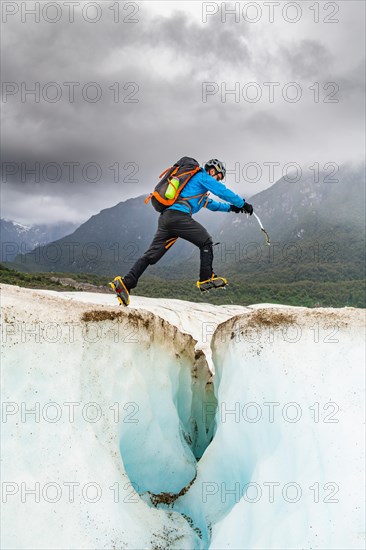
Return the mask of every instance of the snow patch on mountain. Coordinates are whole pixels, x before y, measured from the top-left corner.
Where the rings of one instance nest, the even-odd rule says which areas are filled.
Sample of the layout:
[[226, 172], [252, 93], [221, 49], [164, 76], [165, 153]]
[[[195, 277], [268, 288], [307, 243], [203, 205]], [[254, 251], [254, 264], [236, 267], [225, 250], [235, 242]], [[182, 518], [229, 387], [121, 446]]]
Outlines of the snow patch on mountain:
[[0, 261], [13, 261], [18, 254], [23, 254], [30, 251], [38, 246], [44, 245], [61, 237], [73, 231], [77, 225], [73, 223], [65, 222], [52, 225], [39, 225], [27, 226], [20, 223], [4, 219], [0, 219], [1, 240]]

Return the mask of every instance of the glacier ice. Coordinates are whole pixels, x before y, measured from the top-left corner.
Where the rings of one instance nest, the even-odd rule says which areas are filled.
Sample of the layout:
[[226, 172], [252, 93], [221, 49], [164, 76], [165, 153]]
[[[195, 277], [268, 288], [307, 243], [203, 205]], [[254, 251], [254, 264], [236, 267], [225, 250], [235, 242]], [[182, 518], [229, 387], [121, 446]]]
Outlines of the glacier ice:
[[3, 546], [7, 548], [213, 548], [293, 549], [300, 548], [358, 549], [364, 546], [362, 470], [364, 457], [363, 418], [364, 315], [360, 309], [306, 309], [265, 304], [248, 307], [224, 306], [132, 297], [131, 309], [117, 308], [112, 295], [35, 291], [2, 284], [2, 396], [3, 462], [2, 472]]

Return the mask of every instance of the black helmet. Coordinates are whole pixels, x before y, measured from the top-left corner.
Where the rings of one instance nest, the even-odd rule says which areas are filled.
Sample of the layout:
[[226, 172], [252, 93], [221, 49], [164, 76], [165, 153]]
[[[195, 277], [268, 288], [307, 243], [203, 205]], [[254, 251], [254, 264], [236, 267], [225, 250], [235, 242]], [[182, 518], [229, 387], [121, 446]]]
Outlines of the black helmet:
[[208, 161], [207, 162], [204, 167], [206, 171], [208, 171], [212, 168], [214, 168], [215, 169], [217, 173], [221, 173], [223, 179], [225, 178], [226, 170], [224, 164], [220, 160], [216, 159], [212, 159]]

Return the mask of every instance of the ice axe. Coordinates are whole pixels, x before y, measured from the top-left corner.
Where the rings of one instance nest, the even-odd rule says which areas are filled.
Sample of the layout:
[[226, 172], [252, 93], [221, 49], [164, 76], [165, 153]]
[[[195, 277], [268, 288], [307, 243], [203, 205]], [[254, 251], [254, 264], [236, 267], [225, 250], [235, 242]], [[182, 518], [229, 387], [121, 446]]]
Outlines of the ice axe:
[[253, 214], [257, 220], [260, 226], [261, 231], [264, 233], [266, 239], [266, 243], [270, 246], [270, 240], [269, 236], [267, 232], [264, 228], [261, 222], [261, 221], [257, 215], [256, 215], [254, 211]]

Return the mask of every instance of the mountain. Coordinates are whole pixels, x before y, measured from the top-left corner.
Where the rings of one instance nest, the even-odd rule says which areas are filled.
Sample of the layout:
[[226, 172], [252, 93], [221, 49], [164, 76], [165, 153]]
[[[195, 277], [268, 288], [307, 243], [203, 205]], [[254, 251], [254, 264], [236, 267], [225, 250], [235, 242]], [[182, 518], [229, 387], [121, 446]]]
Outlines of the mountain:
[[53, 241], [75, 230], [78, 224], [65, 222], [54, 225], [49, 225], [45, 224], [41, 225], [26, 226], [9, 220], [0, 219], [0, 240], [1, 246], [0, 257], [0, 261], [9, 262], [13, 260], [18, 254], [24, 254], [34, 249], [35, 247], [44, 245]]
[[[137, 258], [148, 248], [156, 230], [158, 218], [158, 214], [150, 204], [144, 205], [145, 196], [140, 196], [120, 203], [113, 207], [105, 209], [93, 216], [72, 233], [44, 246], [39, 246], [29, 254], [19, 254], [14, 263], [15, 267], [28, 271], [49, 271], [83, 273], [93, 273], [112, 276], [118, 273], [122, 273], [129, 269]], [[161, 261], [161, 265], [169, 272], [169, 266], [185, 257], [190, 257], [193, 245], [180, 239]], [[196, 219], [202, 223], [211, 227], [217, 227], [221, 225], [225, 213], [215, 214], [209, 211], [199, 212]]]
[[[195, 218], [207, 226], [215, 242], [220, 242], [215, 247], [215, 269], [224, 275], [250, 278], [256, 281], [291, 282], [303, 280], [333, 281], [361, 279], [364, 273], [365, 197], [364, 172], [344, 167], [337, 173], [338, 181], [330, 182], [327, 173], [319, 173], [319, 183], [311, 177], [304, 177], [298, 182], [292, 183], [283, 178], [267, 189], [249, 199], [270, 235], [272, 245], [268, 247], [254, 217], [205, 211]], [[158, 215], [150, 205], [146, 206], [142, 196], [120, 203], [93, 216], [73, 233], [46, 246], [39, 247], [30, 254], [18, 256], [15, 261], [28, 271], [85, 272], [111, 276], [117, 273], [125, 273], [148, 246], [154, 234]], [[164, 278], [192, 278], [198, 271], [199, 256], [196, 249], [189, 243], [179, 240], [166, 256], [148, 271], [146, 275]]]
[[[279, 281], [352, 279], [363, 277], [365, 252], [365, 177], [363, 172], [343, 167], [338, 174], [339, 182], [327, 182], [326, 174], [320, 174], [319, 182], [315, 182], [310, 176], [294, 184], [282, 178], [269, 188], [250, 198], [256, 212], [270, 236], [271, 246], [267, 246], [265, 239], [254, 216], [250, 217], [241, 214], [229, 216], [217, 231], [213, 232], [214, 240], [220, 242], [215, 248], [215, 270], [226, 275], [255, 276], [255, 281], [266, 280], [273, 275]], [[196, 254], [193, 258], [185, 259], [177, 267], [177, 271], [185, 275], [198, 267], [198, 258]]]

